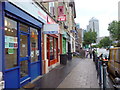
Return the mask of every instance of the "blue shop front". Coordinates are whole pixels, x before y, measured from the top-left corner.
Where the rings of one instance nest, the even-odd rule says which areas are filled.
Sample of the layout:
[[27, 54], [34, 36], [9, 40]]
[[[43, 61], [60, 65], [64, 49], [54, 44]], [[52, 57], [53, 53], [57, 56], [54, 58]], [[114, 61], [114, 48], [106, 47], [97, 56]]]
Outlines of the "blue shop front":
[[[33, 15], [23, 8], [23, 9], [18, 6], [13, 3], [9, 2], [1, 2], [0, 5], [0, 27], [0, 42], [2, 42], [0, 47], [0, 51], [2, 52], [0, 56], [1, 63], [2, 61], [2, 66], [3, 78], [5, 82], [5, 88], [19, 88], [31, 81], [42, 74], [41, 67], [42, 69], [41, 60], [41, 29], [43, 24], [43, 20], [40, 16], [40, 11], [36, 11], [38, 10], [36, 9], [34, 9], [33, 13], [38, 12], [38, 17]], [[32, 5], [34, 2], [31, 4], [29, 2], [29, 5], [31, 9], [32, 10], [35, 5]], [[39, 10], [39, 8], [37, 9]]]

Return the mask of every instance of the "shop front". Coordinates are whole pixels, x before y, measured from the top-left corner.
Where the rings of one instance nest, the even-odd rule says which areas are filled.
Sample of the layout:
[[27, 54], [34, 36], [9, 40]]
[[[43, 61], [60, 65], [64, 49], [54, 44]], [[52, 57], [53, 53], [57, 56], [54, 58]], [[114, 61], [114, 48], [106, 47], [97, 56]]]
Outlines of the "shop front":
[[31, 81], [40, 75], [41, 75], [41, 65], [41, 32], [42, 24], [40, 20], [36, 19], [35, 18], [24, 11], [13, 4], [13, 3], [4, 2], [0, 3], [1, 8], [0, 9], [1, 13], [0, 15], [1, 19], [0, 22], [2, 22], [2, 24], [0, 24], [0, 27], [5, 27], [0, 29], [2, 30], [1, 34], [2, 36], [1, 42], [3, 42], [1, 47], [2, 55], [4, 57], [0, 57], [3, 63], [2, 66], [2, 71], [4, 75], [5, 87], [6, 88], [19, 88]]
[[58, 36], [54, 35], [47, 35], [47, 56], [48, 62], [48, 66], [50, 66], [58, 62]]
[[43, 32], [44, 38], [42, 39], [44, 39], [43, 43], [44, 41], [44, 46], [42, 48], [44, 47], [44, 51], [43, 49], [44, 55], [43, 54], [44, 59], [43, 62], [44, 68], [44, 72], [42, 73], [47, 73], [51, 70], [56, 66], [57, 66], [57, 64], [59, 61], [59, 52], [60, 52], [58, 48], [59, 44], [58, 46], [59, 42], [58, 44], [59, 40], [59, 25], [49, 16], [48, 15], [47, 25], [46, 23], [43, 27]]

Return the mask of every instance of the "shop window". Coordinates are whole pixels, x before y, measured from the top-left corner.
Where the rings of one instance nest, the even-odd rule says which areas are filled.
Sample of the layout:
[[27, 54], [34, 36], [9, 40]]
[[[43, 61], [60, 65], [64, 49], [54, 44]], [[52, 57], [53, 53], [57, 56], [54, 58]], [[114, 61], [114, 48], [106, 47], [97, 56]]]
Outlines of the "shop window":
[[31, 62], [39, 61], [38, 60], [39, 53], [38, 46], [38, 30], [33, 28], [30, 28], [30, 37], [31, 45], [30, 43], [31, 47]]
[[56, 41], [57, 41], [55, 37], [54, 39], [54, 59], [58, 58], [57, 57], [57, 49], [56, 44], [57, 46]]
[[20, 30], [24, 32], [28, 33], [28, 26], [24, 25], [25, 24], [20, 23]]
[[18, 47], [17, 43], [18, 45], [17, 40], [17, 22], [9, 18], [5, 17], [5, 30], [4, 28], [5, 32], [5, 65], [6, 67], [4, 68], [9, 69], [17, 66], [17, 45]]
[[57, 42], [56, 38], [50, 36], [49, 39], [50, 37], [50, 60], [56, 59], [57, 57]]
[[54, 58], [53, 45], [54, 45], [53, 42], [53, 37], [50, 37], [50, 60], [53, 60]]

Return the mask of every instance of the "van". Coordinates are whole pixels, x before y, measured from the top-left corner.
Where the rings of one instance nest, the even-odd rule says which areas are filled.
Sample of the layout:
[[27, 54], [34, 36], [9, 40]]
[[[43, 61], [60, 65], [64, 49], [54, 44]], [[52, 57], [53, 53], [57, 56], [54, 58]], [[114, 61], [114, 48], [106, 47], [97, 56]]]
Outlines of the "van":
[[111, 48], [110, 51], [110, 57], [108, 63], [108, 72], [111, 77], [112, 75], [112, 79], [119, 78], [120, 78], [120, 47], [116, 47], [118, 48]]

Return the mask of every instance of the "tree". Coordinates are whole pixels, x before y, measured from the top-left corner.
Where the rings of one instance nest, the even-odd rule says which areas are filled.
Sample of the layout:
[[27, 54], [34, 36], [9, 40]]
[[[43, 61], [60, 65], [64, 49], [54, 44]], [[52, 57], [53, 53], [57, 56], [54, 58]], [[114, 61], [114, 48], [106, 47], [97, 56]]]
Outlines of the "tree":
[[111, 45], [112, 41], [112, 39], [111, 41], [109, 37], [105, 37], [101, 40], [100, 41], [99, 45], [102, 47], [107, 48]]
[[119, 22], [115, 21], [113, 21], [113, 22], [109, 24], [108, 29], [108, 30], [110, 33], [112, 37], [112, 39], [118, 41], [118, 46], [120, 46], [120, 20]]
[[92, 45], [90, 44], [95, 43], [97, 38], [95, 37], [97, 37], [97, 33], [96, 32], [92, 32], [91, 29], [89, 32], [85, 32], [83, 40], [84, 40], [84, 45]]

